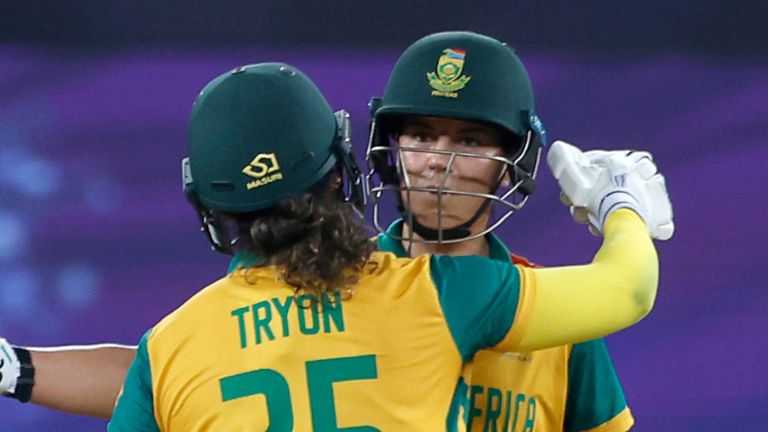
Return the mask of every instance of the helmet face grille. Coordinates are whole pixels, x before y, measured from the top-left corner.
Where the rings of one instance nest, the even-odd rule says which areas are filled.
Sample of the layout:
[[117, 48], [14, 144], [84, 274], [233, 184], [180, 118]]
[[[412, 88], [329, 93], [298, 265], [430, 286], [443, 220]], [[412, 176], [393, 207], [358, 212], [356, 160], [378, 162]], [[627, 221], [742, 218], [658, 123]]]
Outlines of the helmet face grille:
[[[371, 145], [368, 150], [369, 170], [367, 177], [370, 200], [373, 205], [373, 222], [378, 231], [385, 232], [392, 221], [387, 219], [388, 209], [398, 208], [401, 216], [410, 227], [415, 227], [420, 238], [398, 239], [416, 242], [447, 244], [478, 238], [493, 231], [515, 212], [524, 206], [530, 194], [540, 158], [541, 147], [530, 144], [533, 134], [529, 134], [523, 150], [515, 160], [502, 156], [489, 156], [480, 154], [438, 150], [403, 148], [393, 145]], [[449, 184], [453, 165], [460, 163], [473, 163], [469, 161], [496, 162], [500, 174], [495, 184], [484, 191], [456, 189]], [[402, 167], [407, 154], [413, 152], [440, 156], [448, 159], [445, 170], [426, 184], [417, 181]], [[489, 224], [483, 229], [470, 234], [466, 229], [483, 213], [490, 209]], [[420, 217], [417, 213], [424, 208], [422, 202], [426, 199], [433, 205], [434, 211], [429, 218]], [[465, 215], [464, 219], [458, 219], [448, 210], [460, 204]], [[524, 157], [533, 160], [531, 170], [522, 168], [521, 161]]]
[[[379, 231], [385, 230], [383, 205], [397, 205], [403, 218], [419, 224], [411, 210], [413, 194], [431, 194], [435, 196], [437, 220], [429, 224], [437, 234], [428, 233], [424, 241], [439, 243], [457, 242], [487, 234], [523, 206], [535, 188], [535, 180], [545, 135], [543, 126], [535, 113], [534, 98], [529, 77], [522, 63], [510, 47], [496, 39], [470, 32], [444, 32], [425, 37], [414, 43], [401, 55], [392, 72], [382, 97], [371, 99], [370, 110], [373, 117], [367, 155], [369, 190], [374, 209], [374, 224]], [[401, 170], [402, 150], [392, 145], [391, 139], [404, 119], [414, 117], [435, 117], [455, 119], [491, 125], [503, 131], [503, 135], [521, 137], [522, 143], [518, 150], [501, 159], [506, 175], [493, 189], [481, 192], [457, 190], [433, 185], [432, 189], [414, 188]], [[450, 230], [474, 222], [477, 214], [463, 223], [440, 217], [450, 196], [475, 196], [479, 212], [492, 208], [488, 229], [462, 236]], [[485, 156], [454, 153], [451, 158], [481, 158]]]

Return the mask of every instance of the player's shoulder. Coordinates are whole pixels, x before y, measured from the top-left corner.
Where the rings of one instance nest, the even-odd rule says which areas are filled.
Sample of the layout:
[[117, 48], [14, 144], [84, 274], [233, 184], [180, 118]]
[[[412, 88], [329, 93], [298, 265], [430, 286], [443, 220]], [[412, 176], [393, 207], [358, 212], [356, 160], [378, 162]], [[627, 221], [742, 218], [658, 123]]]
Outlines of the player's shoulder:
[[396, 271], [407, 268], [415, 270], [428, 268], [430, 259], [430, 255], [422, 255], [416, 258], [404, 257], [399, 257], [392, 252], [376, 251], [371, 254], [366, 265], [366, 269], [370, 272], [379, 273], [384, 270], [391, 271]]
[[440, 291], [446, 286], [487, 286], [492, 287], [500, 285], [500, 281], [508, 279], [512, 271], [517, 276], [517, 270], [507, 262], [501, 262], [478, 256], [457, 256], [424, 254], [414, 258], [403, 258], [389, 252], [374, 252], [364, 267], [361, 282], [377, 283], [376, 279], [385, 278], [404, 286], [415, 284], [432, 287]]
[[197, 321], [199, 316], [209, 310], [217, 307], [221, 302], [226, 300], [227, 296], [228, 287], [235, 283], [236, 273], [232, 273], [217, 280], [204, 287], [187, 299], [179, 306], [167, 315], [154, 326], [152, 333], [153, 338], [166, 331], [168, 327], [177, 326], [187, 321]]
[[370, 255], [369, 260], [371, 262], [375, 262], [388, 265], [403, 265], [415, 260], [413, 258], [405, 257], [399, 257], [393, 253], [389, 251], [375, 251]]
[[[372, 254], [368, 260], [367, 267], [374, 268], [378, 270], [396, 270], [406, 269], [414, 271], [428, 270], [435, 267], [442, 269], [448, 268], [469, 271], [476, 269], [485, 269], [485, 267], [499, 267], [506, 268], [509, 264], [500, 263], [489, 258], [475, 255], [459, 256], [442, 255], [424, 254], [414, 258], [406, 257], [399, 257], [391, 252], [377, 251]], [[533, 264], [527, 264], [530, 266], [536, 266]]]
[[423, 255], [416, 258], [400, 257], [390, 252], [374, 252], [362, 268], [360, 283], [363, 285], [375, 285], [379, 287], [397, 285], [404, 289], [419, 281], [423, 283], [427, 283], [430, 276], [430, 264], [429, 255]]

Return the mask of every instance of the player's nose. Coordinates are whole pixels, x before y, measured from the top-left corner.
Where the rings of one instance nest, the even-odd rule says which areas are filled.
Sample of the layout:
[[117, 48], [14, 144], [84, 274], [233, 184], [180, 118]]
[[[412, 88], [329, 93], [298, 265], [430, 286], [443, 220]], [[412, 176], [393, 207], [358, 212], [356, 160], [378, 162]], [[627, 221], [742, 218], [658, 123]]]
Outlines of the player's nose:
[[449, 165], [452, 163], [453, 155], [444, 152], [449, 152], [453, 151], [455, 147], [455, 143], [453, 139], [446, 135], [440, 135], [435, 140], [432, 149], [437, 151], [429, 153], [428, 166], [430, 169], [442, 171], [448, 170]]

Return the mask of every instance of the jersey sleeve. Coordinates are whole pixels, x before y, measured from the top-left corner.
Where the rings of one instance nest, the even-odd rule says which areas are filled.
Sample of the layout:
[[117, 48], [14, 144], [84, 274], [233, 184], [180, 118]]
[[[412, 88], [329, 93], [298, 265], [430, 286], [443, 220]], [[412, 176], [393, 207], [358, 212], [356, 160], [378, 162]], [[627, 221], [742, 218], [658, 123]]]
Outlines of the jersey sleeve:
[[659, 265], [656, 250], [645, 223], [636, 213], [628, 209], [619, 209], [609, 216], [604, 227], [604, 239], [598, 252], [590, 264], [528, 269], [522, 270], [522, 280], [536, 287], [533, 304], [528, 308], [530, 315], [522, 340], [518, 345], [519, 351], [532, 351], [555, 346], [600, 338], [628, 327], [643, 319], [653, 308], [658, 287]]
[[569, 360], [568, 373], [568, 387], [564, 427], [565, 432], [589, 431], [610, 432], [625, 432], [633, 425], [634, 420], [628, 407], [622, 388], [603, 339], [596, 339], [585, 343], [574, 344]]
[[[432, 279], [436, 287], [446, 321], [464, 361], [473, 356], [478, 350], [493, 347], [505, 340], [510, 340], [507, 336], [516, 324], [516, 317], [520, 294], [520, 275], [518, 269], [511, 263], [500, 262], [477, 256], [432, 256], [430, 260], [430, 268]], [[502, 343], [499, 349], [511, 351], [513, 347]]]
[[155, 419], [154, 411], [152, 381], [147, 342], [151, 330], [144, 335], [139, 343], [136, 356], [128, 371], [122, 391], [117, 400], [117, 404], [108, 427], [108, 432], [159, 432], [160, 430]]

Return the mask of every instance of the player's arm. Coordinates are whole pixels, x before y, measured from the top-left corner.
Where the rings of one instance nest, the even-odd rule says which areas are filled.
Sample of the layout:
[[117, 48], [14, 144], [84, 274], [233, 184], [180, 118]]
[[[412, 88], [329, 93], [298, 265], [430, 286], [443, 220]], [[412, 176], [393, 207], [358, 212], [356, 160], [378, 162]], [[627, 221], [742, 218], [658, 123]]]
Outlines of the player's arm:
[[602, 337], [633, 325], [649, 313], [653, 306], [658, 284], [658, 261], [656, 251], [644, 222], [636, 213], [627, 209], [619, 209], [609, 216], [604, 226], [604, 239], [603, 244], [591, 263], [586, 265], [529, 269], [521, 268], [521, 284], [529, 293], [526, 304], [521, 304], [520, 313], [529, 315], [521, 341], [516, 350], [529, 351]]
[[656, 293], [658, 269], [655, 250], [643, 221], [630, 210], [622, 209], [610, 216], [606, 228], [603, 246], [589, 265], [533, 269], [473, 256], [454, 257], [433, 256], [430, 263], [431, 275], [438, 291], [443, 312], [462, 356], [466, 361], [479, 349], [489, 348], [503, 352], [516, 351], [530, 351], [593, 339], [621, 330], [637, 322], [651, 310]]
[[590, 224], [592, 232], [603, 235], [603, 245], [589, 265], [535, 269], [521, 269], [521, 281], [528, 294], [520, 310], [523, 315], [530, 308], [530, 315], [519, 348], [525, 351], [601, 337], [634, 324], [650, 312], [655, 299], [658, 282], [658, 257], [651, 239], [668, 240], [673, 233], [672, 209], [666, 189], [664, 177], [659, 173], [650, 153], [626, 151], [594, 151], [585, 153], [568, 143], [557, 141], [553, 145], [546, 159], [562, 190], [563, 202], [570, 207], [575, 220]]
[[[12, 348], [3, 338], [0, 342], [0, 350], [4, 357], [0, 366], [0, 390], [9, 396], [68, 413], [95, 417], [110, 418], [117, 395], [125, 378], [128, 368], [136, 353], [135, 347], [108, 344], [85, 346], [72, 346], [45, 348]], [[29, 379], [30, 370], [34, 371], [34, 379]], [[19, 362], [19, 353], [22, 358]]]
[[598, 338], [623, 329], [642, 319], [653, 308], [658, 282], [658, 261], [652, 238], [669, 239], [673, 231], [672, 214], [663, 179], [647, 153], [601, 152], [597, 162], [573, 146], [560, 142], [553, 145], [548, 161], [570, 204], [582, 206], [588, 212], [589, 222], [603, 237], [603, 244], [591, 263], [584, 265], [534, 269], [485, 260], [478, 257], [431, 258], [432, 278], [438, 288], [443, 309], [455, 340], [465, 359], [480, 345], [503, 351], [529, 351]]

